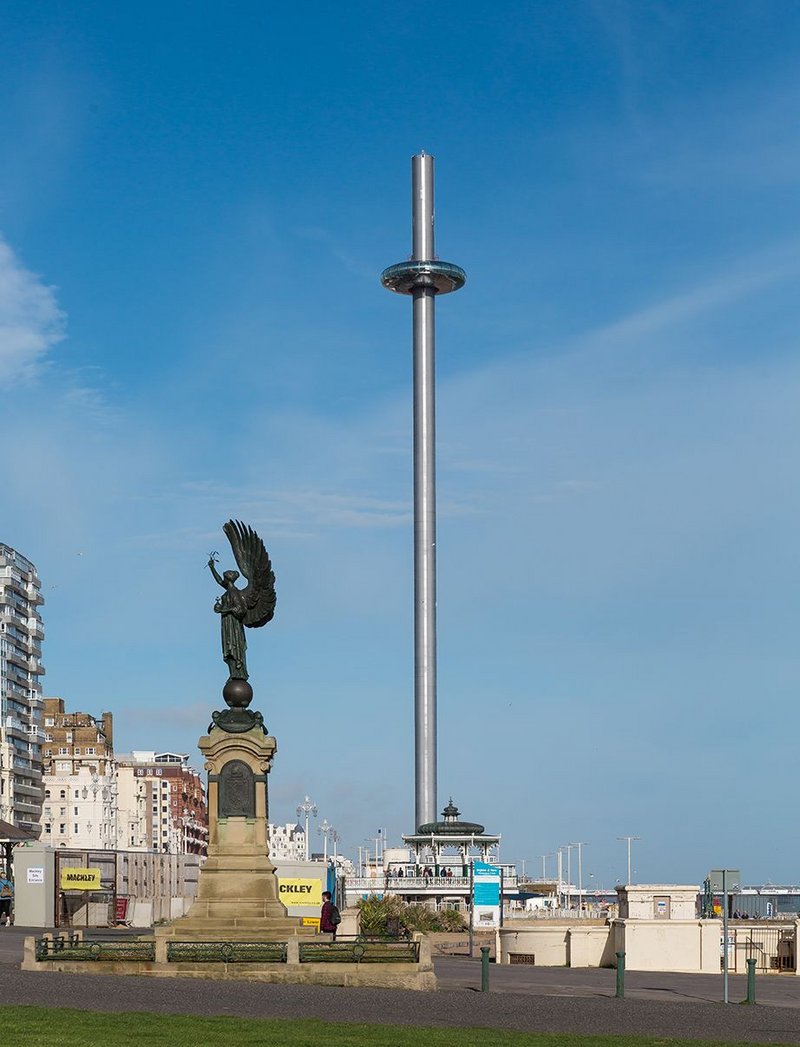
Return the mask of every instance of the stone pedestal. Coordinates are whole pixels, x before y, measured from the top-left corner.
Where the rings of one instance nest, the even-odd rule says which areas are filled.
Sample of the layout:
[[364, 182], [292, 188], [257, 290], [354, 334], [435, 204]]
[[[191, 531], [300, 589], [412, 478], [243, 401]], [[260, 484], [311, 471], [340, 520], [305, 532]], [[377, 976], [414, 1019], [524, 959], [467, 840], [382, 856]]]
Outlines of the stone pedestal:
[[185, 916], [164, 927], [156, 929], [156, 938], [166, 945], [166, 940], [286, 940], [288, 935], [313, 934], [313, 928], [303, 927], [301, 920], [289, 917], [279, 898], [277, 877], [268, 852], [268, 797], [267, 776], [277, 747], [276, 740], [257, 727], [235, 734], [215, 727], [198, 742], [208, 773], [209, 839], [207, 861], [201, 869], [197, 898]]

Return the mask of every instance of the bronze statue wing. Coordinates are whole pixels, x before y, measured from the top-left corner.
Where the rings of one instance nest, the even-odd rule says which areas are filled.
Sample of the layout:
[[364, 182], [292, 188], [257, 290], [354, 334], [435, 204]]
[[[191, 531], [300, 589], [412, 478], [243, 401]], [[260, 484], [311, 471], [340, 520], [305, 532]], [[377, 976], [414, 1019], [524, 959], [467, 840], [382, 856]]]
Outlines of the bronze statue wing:
[[273, 618], [276, 602], [275, 579], [270, 560], [262, 540], [252, 528], [239, 521], [230, 520], [223, 529], [230, 542], [237, 564], [242, 574], [248, 581], [248, 586], [241, 591], [247, 606], [244, 624], [250, 627], [261, 627]]

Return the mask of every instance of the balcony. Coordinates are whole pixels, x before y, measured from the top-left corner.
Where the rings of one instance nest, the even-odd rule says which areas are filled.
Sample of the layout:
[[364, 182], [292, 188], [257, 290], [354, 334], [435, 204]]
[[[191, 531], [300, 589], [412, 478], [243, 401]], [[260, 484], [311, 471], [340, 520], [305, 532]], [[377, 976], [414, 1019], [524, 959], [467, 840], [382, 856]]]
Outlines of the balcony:
[[41, 788], [35, 786], [23, 784], [15, 781], [13, 786], [15, 795], [19, 793], [21, 799], [28, 797], [39, 802], [43, 800], [43, 792]]
[[36, 803], [28, 801], [16, 800], [16, 798], [13, 805], [15, 810], [24, 813], [40, 815], [41, 810], [41, 803]]
[[28, 621], [27, 616], [17, 612], [16, 608], [10, 605], [0, 603], [0, 614], [8, 620], [10, 620], [27, 633], [28, 633]]
[[28, 655], [17, 650], [15, 646], [9, 645], [6, 655], [6, 659], [7, 663], [11, 664], [24, 671], [28, 670], [29, 664]]
[[19, 597], [13, 586], [14, 583], [10, 584], [6, 581], [5, 585], [0, 585], [0, 604], [5, 604], [6, 607], [15, 607], [26, 619], [28, 616], [28, 603], [23, 592]]
[[21, 740], [27, 742], [29, 737], [27, 726], [9, 716], [7, 716], [3, 722], [3, 726], [6, 734]]

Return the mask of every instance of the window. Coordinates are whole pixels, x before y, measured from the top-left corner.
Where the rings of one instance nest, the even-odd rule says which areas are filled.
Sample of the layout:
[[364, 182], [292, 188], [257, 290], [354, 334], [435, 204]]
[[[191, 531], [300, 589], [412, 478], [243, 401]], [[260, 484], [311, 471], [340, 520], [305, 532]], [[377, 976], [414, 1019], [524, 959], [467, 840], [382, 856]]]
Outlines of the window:
[[74, 833], [77, 834], [79, 833], [79, 827], [77, 823], [74, 826]]
[[45, 718], [44, 722], [46, 727], [50, 727], [54, 726], [54, 718], [52, 717], [45, 717]]
[[60, 798], [65, 800], [66, 796], [66, 790], [62, 789], [61, 791], [60, 789]]
[[44, 755], [46, 756], [50, 756], [52, 755], [52, 751], [49, 747], [44, 750]]
[[66, 814], [66, 807], [62, 807], [58, 810], [61, 816], [65, 816]]
[[75, 789], [74, 792], [74, 798], [77, 799], [79, 798], [80, 794], [78, 789]]
[[74, 755], [80, 755], [80, 748], [76, 746], [74, 749]]
[[[163, 818], [162, 819], [162, 825], [166, 825], [168, 823], [168, 819], [165, 817]], [[162, 830], [163, 833], [166, 830]]]
[[168, 808], [167, 805], [162, 805], [162, 813], [165, 814], [168, 812]]
[[48, 732], [46, 733], [45, 734], [45, 741], [47, 742], [51, 742], [53, 741], [53, 737], [52, 733]]
[[86, 755], [95, 755], [95, 747], [86, 747]]
[[66, 833], [66, 825], [62, 822], [59, 827], [59, 833], [63, 835], [64, 834]]
[[73, 742], [73, 732], [71, 731], [67, 731], [66, 734], [66, 742], [70, 744]]
[[45, 823], [44, 830], [46, 834], [50, 834], [51, 832], [51, 824], [49, 823]]
[[69, 749], [65, 747], [60, 747], [58, 750], [58, 755], [62, 756], [65, 755], [69, 755]]
[[74, 816], [77, 817], [79, 813], [79, 810], [77, 806], [75, 806], [74, 809]]
[[50, 798], [50, 791], [49, 789], [45, 789], [45, 798], [48, 799]]

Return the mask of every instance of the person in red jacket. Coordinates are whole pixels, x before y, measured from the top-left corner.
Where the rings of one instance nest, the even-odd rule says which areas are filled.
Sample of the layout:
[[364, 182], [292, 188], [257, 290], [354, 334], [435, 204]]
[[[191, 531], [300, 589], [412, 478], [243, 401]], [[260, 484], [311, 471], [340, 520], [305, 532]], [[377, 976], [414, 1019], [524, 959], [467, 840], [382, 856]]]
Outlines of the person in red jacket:
[[320, 931], [323, 933], [331, 933], [335, 941], [338, 926], [341, 921], [341, 917], [337, 906], [332, 903], [332, 896], [330, 892], [325, 891], [322, 896], [323, 902], [321, 910], [320, 923]]

